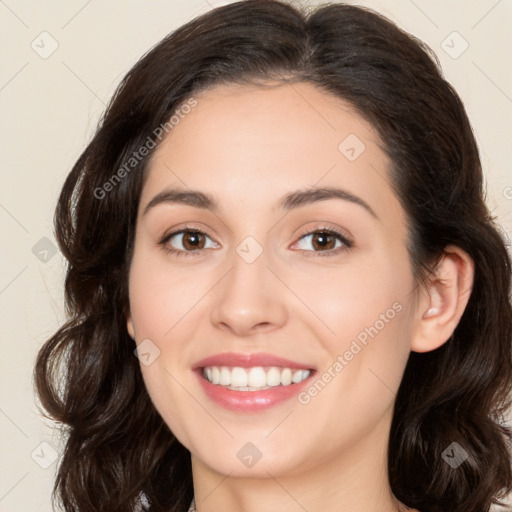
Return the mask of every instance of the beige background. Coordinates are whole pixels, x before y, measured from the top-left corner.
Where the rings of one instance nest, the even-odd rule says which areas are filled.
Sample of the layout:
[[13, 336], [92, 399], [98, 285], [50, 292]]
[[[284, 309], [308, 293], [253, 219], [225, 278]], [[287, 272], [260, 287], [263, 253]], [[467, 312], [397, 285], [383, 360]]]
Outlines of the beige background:
[[[49, 421], [43, 421], [34, 403], [31, 372], [37, 349], [64, 321], [62, 297], [63, 259], [59, 253], [52, 254], [53, 236], [52, 215], [63, 180], [91, 136], [99, 117], [120, 79], [145, 51], [176, 27], [213, 7], [230, 2], [209, 0], [133, 0], [121, 2], [92, 0], [48, 1], [0, 0], [0, 33], [3, 63], [0, 69], [1, 161], [0, 213], [1, 239], [0, 296], [2, 355], [0, 359], [0, 512], [17, 510], [51, 512], [50, 495], [56, 463], [52, 458], [61, 449], [57, 433]], [[512, 7], [511, 0], [365, 0], [357, 3], [375, 8], [430, 45], [438, 54], [447, 79], [453, 84], [465, 103], [481, 149], [488, 191], [488, 204], [506, 232], [512, 233], [512, 192], [511, 153], [512, 75], [510, 63]], [[465, 46], [464, 40], [469, 46], [465, 52], [453, 59]], [[50, 55], [46, 54], [57, 44], [57, 49]]]

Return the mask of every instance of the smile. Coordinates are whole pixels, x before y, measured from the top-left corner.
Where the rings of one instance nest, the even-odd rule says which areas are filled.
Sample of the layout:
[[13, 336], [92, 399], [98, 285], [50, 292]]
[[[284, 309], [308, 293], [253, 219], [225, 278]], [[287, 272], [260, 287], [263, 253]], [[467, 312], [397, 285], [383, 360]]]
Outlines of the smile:
[[303, 361], [296, 361], [266, 353], [253, 353], [249, 354], [224, 352], [211, 356], [196, 362], [192, 368], [206, 397], [215, 405], [227, 410], [239, 413], [252, 413], [261, 412], [293, 399], [306, 387], [316, 373], [316, 369]]
[[203, 369], [202, 377], [212, 384], [224, 387], [227, 389], [237, 391], [248, 391], [252, 392], [266, 390], [279, 386], [288, 386], [299, 383], [308, 378], [311, 372], [307, 369], [299, 369], [283, 368], [275, 366], [266, 367], [258, 366], [250, 368], [218, 366], [208, 366]]

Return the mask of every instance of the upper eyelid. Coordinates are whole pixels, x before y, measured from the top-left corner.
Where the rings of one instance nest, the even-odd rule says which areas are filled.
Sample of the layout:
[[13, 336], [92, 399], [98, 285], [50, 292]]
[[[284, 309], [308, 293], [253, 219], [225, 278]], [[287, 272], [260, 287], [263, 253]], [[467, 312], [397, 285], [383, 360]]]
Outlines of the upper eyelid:
[[351, 250], [354, 244], [353, 238], [347, 235], [342, 231], [340, 232], [335, 229], [327, 227], [321, 227], [317, 228], [310, 229], [298, 236], [296, 241], [292, 245], [297, 245], [303, 238], [314, 235], [316, 233], [320, 233], [324, 232], [331, 236], [335, 237], [342, 242], [343, 247], [338, 247], [337, 249], [333, 249], [324, 251], [319, 251], [300, 249], [299, 250], [305, 253], [311, 253], [315, 254], [319, 256], [326, 256], [330, 255], [337, 254], [339, 250]]
[[[189, 227], [185, 227], [171, 232], [163, 236], [160, 243], [166, 243], [172, 238], [178, 235], [183, 235], [183, 234], [192, 232], [207, 236], [211, 240], [216, 244], [218, 244], [210, 235], [203, 230], [198, 228]], [[194, 252], [192, 251], [185, 251], [188, 252]]]

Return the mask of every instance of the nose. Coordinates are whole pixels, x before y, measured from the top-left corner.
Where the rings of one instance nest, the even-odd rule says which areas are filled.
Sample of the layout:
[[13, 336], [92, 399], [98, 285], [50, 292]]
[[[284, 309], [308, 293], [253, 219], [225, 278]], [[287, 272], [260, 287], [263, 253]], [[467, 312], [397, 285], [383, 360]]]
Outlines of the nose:
[[268, 260], [264, 251], [255, 261], [248, 262], [236, 252], [233, 256], [231, 269], [214, 289], [214, 305], [211, 312], [211, 322], [217, 327], [238, 336], [249, 336], [256, 333], [269, 332], [284, 325], [288, 318], [287, 301], [287, 289], [277, 277], [275, 271], [267, 268]]

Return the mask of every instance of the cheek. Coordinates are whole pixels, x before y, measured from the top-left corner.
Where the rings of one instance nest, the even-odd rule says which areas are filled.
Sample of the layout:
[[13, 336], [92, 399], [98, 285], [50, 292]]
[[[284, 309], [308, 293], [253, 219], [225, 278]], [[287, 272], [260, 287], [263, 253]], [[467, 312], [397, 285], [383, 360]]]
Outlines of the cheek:
[[197, 272], [180, 271], [167, 265], [163, 265], [157, 258], [145, 258], [142, 254], [140, 258], [134, 257], [130, 274], [130, 307], [138, 339], [150, 338], [158, 345], [171, 336], [173, 331], [186, 325], [193, 316], [193, 310], [207, 290], [204, 278]]
[[403, 262], [390, 255], [386, 260], [382, 257], [373, 264], [369, 259], [354, 265], [341, 266], [338, 270], [332, 268], [318, 273], [314, 278], [301, 278], [295, 284], [294, 290], [307, 306], [317, 319], [315, 330], [322, 336], [324, 343], [328, 345], [330, 353], [348, 349], [347, 344], [356, 338], [363, 343], [377, 336], [381, 338], [384, 332], [400, 331], [398, 327], [405, 316], [403, 312], [410, 299], [408, 295], [412, 287], [412, 276], [404, 271], [407, 267], [407, 261]]
[[186, 422], [186, 418], [204, 418], [204, 412], [197, 403], [190, 399], [184, 389], [183, 385], [178, 384], [183, 380], [181, 374], [173, 369], [169, 369], [161, 356], [152, 365], [148, 366], [141, 365], [142, 376], [149, 396], [155, 408], [167, 426], [171, 431], [180, 441], [185, 447], [190, 447], [191, 441], [194, 437], [190, 422]]
[[191, 277], [167, 268], [162, 268], [157, 261], [142, 257], [138, 258], [134, 256], [130, 276], [130, 307], [138, 344], [151, 342], [149, 351], [155, 360], [146, 366], [141, 359], [141, 371], [147, 391], [155, 408], [173, 433], [187, 446], [190, 435], [183, 423], [183, 419], [188, 417], [193, 413], [200, 416], [201, 411], [191, 411], [195, 404], [183, 389], [190, 387], [189, 378], [190, 345], [189, 341], [196, 322], [194, 305], [203, 294]]
[[[324, 366], [318, 376], [318, 389], [330, 388], [317, 402], [318, 407], [322, 403], [324, 408], [344, 397], [345, 402], [341, 408], [346, 412], [352, 410], [362, 412], [356, 422], [359, 429], [364, 418], [377, 418], [390, 406], [401, 381], [410, 350], [411, 325], [408, 311], [411, 305], [412, 273], [408, 273], [409, 263], [407, 253], [391, 252], [383, 255], [350, 267], [347, 271], [331, 272], [329, 278], [321, 281], [322, 285], [313, 289], [304, 286], [302, 290], [309, 303], [314, 305], [314, 310], [324, 325], [317, 328], [316, 332], [321, 334], [322, 344], [327, 353]], [[304, 396], [304, 403], [316, 396], [317, 390], [311, 389], [312, 396]]]

